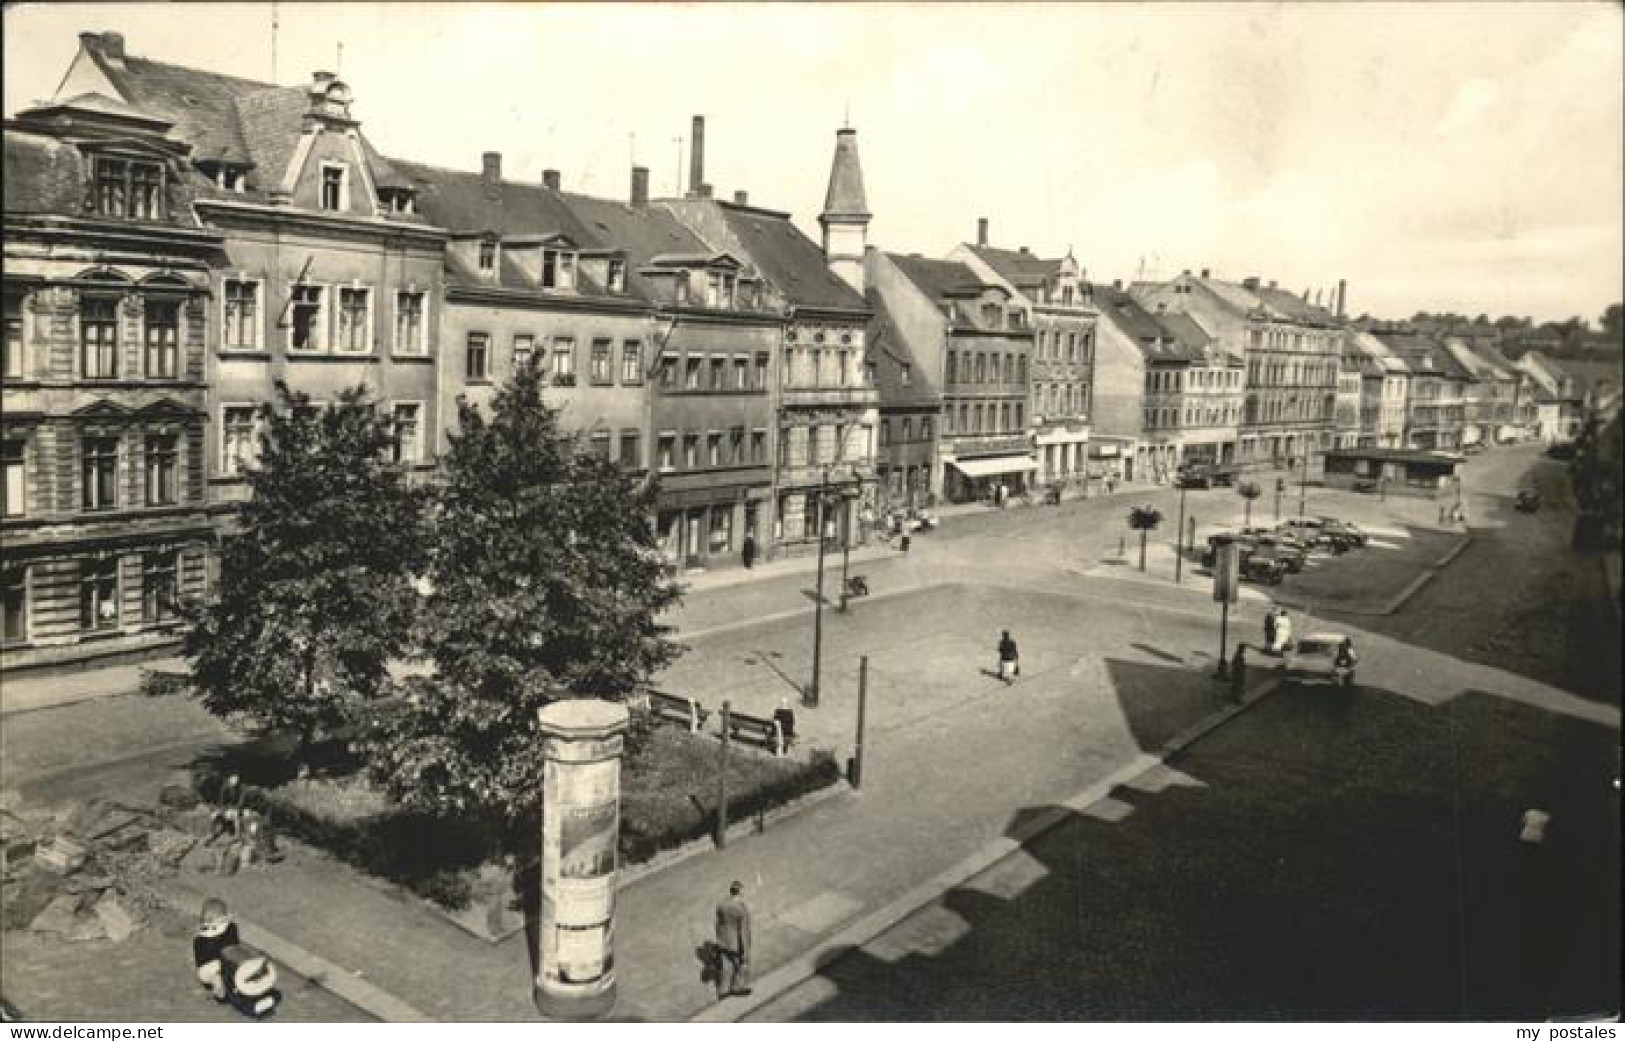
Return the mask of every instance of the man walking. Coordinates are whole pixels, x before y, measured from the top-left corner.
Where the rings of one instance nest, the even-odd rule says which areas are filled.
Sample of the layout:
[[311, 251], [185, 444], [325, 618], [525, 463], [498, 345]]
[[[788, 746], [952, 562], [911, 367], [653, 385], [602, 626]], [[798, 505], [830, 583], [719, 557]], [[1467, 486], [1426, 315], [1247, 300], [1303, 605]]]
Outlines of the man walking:
[[1007, 685], [1011, 684], [1015, 676], [1019, 674], [1019, 658], [1017, 645], [1011, 636], [1008, 630], [1004, 630], [998, 645], [999, 676]]
[[734, 995], [749, 995], [749, 964], [751, 941], [750, 910], [742, 898], [743, 884], [736, 880], [730, 884], [728, 894], [715, 908], [715, 938], [720, 960], [717, 977], [717, 991], [719, 999]]
[[741, 551], [743, 566], [747, 569], [751, 569], [755, 561], [757, 552], [755, 540], [753, 535], [747, 533], [744, 538]]
[[1263, 620], [1263, 627], [1266, 651], [1274, 651], [1277, 623], [1277, 614], [1276, 609], [1272, 607], [1267, 612]]
[[1246, 676], [1247, 666], [1245, 656], [1245, 644], [1238, 643], [1230, 664], [1230, 699], [1232, 704], [1239, 706], [1243, 701], [1246, 688]]

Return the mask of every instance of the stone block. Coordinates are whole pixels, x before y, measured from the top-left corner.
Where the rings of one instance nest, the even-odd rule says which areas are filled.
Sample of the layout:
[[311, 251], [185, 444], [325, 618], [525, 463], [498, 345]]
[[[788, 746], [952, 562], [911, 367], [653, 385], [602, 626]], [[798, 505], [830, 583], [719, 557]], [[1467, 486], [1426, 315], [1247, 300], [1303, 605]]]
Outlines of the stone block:
[[108, 890], [94, 908], [94, 914], [100, 921], [109, 939], [116, 943], [125, 939], [141, 928], [142, 920], [137, 912], [120, 899], [113, 891]]
[[87, 849], [75, 839], [63, 833], [55, 837], [52, 842], [35, 850], [34, 858], [37, 865], [58, 874], [69, 874], [81, 868], [86, 860]]
[[67, 936], [75, 926], [77, 916], [78, 898], [72, 895], [62, 895], [53, 898], [29, 925], [31, 931], [52, 935]]
[[150, 833], [148, 837], [148, 849], [156, 860], [170, 867], [178, 867], [186, 856], [197, 844], [199, 840], [193, 836], [181, 831], [166, 828]]

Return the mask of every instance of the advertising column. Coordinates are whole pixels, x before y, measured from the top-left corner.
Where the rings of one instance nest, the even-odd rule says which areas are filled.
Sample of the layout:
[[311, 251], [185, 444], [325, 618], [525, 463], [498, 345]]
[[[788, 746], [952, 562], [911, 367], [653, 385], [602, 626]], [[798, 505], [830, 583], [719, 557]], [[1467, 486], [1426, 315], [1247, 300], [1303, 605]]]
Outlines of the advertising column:
[[616, 998], [612, 937], [617, 855], [620, 760], [629, 716], [625, 706], [598, 699], [556, 701], [539, 711], [544, 757], [539, 961], [533, 996], [539, 1012], [552, 1019], [579, 1020], [605, 1017], [612, 1011]]

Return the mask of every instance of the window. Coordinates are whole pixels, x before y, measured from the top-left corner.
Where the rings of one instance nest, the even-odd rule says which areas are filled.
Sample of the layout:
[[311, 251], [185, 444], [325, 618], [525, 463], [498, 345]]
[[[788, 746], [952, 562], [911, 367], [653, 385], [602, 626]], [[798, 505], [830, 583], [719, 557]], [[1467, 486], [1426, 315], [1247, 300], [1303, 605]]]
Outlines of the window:
[[117, 586], [117, 557], [98, 559], [81, 559], [80, 564], [80, 601], [79, 622], [81, 630], [89, 632], [115, 629], [118, 625]]
[[848, 351], [842, 350], [837, 353], [837, 382], [839, 386], [847, 386], [849, 381], [848, 370]]
[[789, 466], [791, 435], [789, 427], [780, 427], [778, 431], [777, 452], [778, 464], [781, 468]]
[[295, 350], [320, 350], [324, 348], [323, 331], [323, 315], [326, 296], [324, 286], [297, 285], [292, 289], [290, 347]]
[[880, 445], [885, 446], [891, 444], [891, 425], [889, 417], [881, 419], [880, 436]]
[[162, 181], [162, 173], [157, 163], [105, 158], [95, 162], [95, 199], [98, 213], [104, 216], [155, 219], [159, 216]]
[[714, 468], [723, 465], [722, 450], [722, 434], [713, 432], [708, 434], [707, 440], [706, 466]]
[[146, 506], [174, 505], [178, 500], [178, 489], [177, 438], [173, 435], [153, 435], [147, 437], [145, 443], [145, 474]]
[[594, 339], [591, 346], [590, 365], [590, 378], [593, 383], [608, 384], [612, 382], [612, 349], [613, 345], [611, 339]]
[[413, 290], [403, 290], [396, 293], [394, 350], [398, 353], [418, 355], [426, 353], [425, 292]]
[[614, 293], [625, 292], [625, 261], [617, 259], [612, 259], [608, 262], [607, 283], [608, 291]]
[[371, 351], [370, 328], [370, 289], [353, 287], [338, 289], [338, 307], [337, 350], [352, 353], [364, 353]]
[[8, 518], [25, 516], [27, 512], [26, 442], [22, 440], [6, 440], [0, 448], [0, 457], [3, 461], [4, 477], [2, 497], [0, 501], [0, 514]]
[[642, 382], [641, 342], [637, 340], [625, 340], [622, 345], [621, 368], [621, 383], [626, 384], [637, 384]]
[[699, 439], [697, 434], [686, 434], [683, 438], [683, 468], [690, 470], [697, 469], [699, 462]]
[[911, 367], [906, 364], [901, 364], [899, 373], [900, 383], [903, 386], [911, 386]]
[[743, 427], [735, 427], [730, 430], [728, 452], [728, 464], [735, 466], [742, 465], [747, 462], [745, 455], [745, 432]]
[[684, 389], [691, 391], [699, 390], [703, 359], [691, 356], [686, 359]]
[[88, 297], [83, 300], [81, 315], [82, 369], [85, 379], [113, 379], [117, 377], [118, 338], [117, 334], [118, 300], [106, 297]]
[[546, 288], [554, 288], [568, 290], [574, 288], [575, 270], [575, 254], [555, 250], [544, 250], [542, 256], [541, 285]]
[[740, 357], [733, 360], [734, 379], [732, 388], [737, 391], [745, 391], [750, 389], [751, 380], [750, 371], [750, 361], [746, 358]]
[[611, 458], [611, 433], [607, 431], [593, 431], [589, 438], [589, 453], [596, 458], [607, 461]]
[[711, 357], [709, 367], [709, 379], [708, 388], [712, 390], [721, 390], [726, 389], [726, 373], [727, 359], [719, 357]]
[[421, 435], [421, 420], [422, 406], [418, 403], [397, 403], [393, 409], [393, 430], [392, 461], [401, 464], [414, 464], [422, 461]]
[[143, 554], [142, 571], [142, 617], [144, 622], [155, 623], [166, 621], [176, 617], [176, 604], [178, 561], [178, 553], [174, 551]]
[[5, 298], [4, 307], [5, 328], [3, 345], [0, 345], [3, 356], [0, 360], [0, 374], [7, 378], [17, 378], [22, 376], [24, 372], [23, 352], [24, 348], [24, 323], [22, 303], [22, 297], [8, 294]]
[[980, 433], [984, 431], [983, 416], [983, 405], [977, 402], [972, 409], [972, 419], [970, 431], [974, 433]]
[[621, 431], [619, 446], [619, 464], [626, 469], [637, 469], [642, 466], [641, 453], [641, 437], [639, 431], [635, 429], [626, 429]]
[[1020, 383], [1026, 383], [1028, 379], [1028, 361], [1025, 355], [1017, 357], [1017, 372], [1016, 381]]
[[478, 246], [478, 268], [482, 273], [491, 274], [495, 272], [497, 264], [497, 242], [486, 240], [480, 242]]
[[707, 277], [707, 285], [706, 306], [715, 309], [731, 308], [733, 304], [735, 278], [734, 274], [723, 272], [710, 272]]
[[534, 355], [534, 336], [530, 334], [515, 334], [513, 338], [513, 358], [514, 368], [516, 372], [528, 366], [532, 363]]
[[0, 625], [0, 638], [6, 643], [24, 642], [28, 636], [27, 571], [23, 568], [6, 568], [0, 575], [0, 605], [4, 605], [0, 613], [4, 621]]
[[913, 442], [913, 425], [911, 417], [904, 417], [902, 421], [901, 430], [901, 438], [904, 443]]
[[1024, 404], [1020, 402], [1014, 403], [1014, 429], [1020, 430], [1024, 428]]
[[766, 438], [767, 434], [766, 430], [755, 430], [751, 432], [750, 451], [750, 461], [754, 464], [765, 464], [767, 460]]
[[109, 437], [90, 437], [82, 441], [82, 508], [87, 511], [112, 509], [116, 504], [116, 495], [118, 439]]
[[658, 437], [657, 456], [657, 465], [659, 470], [663, 472], [673, 470], [675, 465], [675, 447], [676, 439], [674, 434], [662, 433]]
[[957, 373], [957, 353], [951, 350], [946, 353], [945, 376], [945, 383], [951, 383], [956, 382], [958, 378]]
[[466, 350], [465, 379], [482, 382], [488, 380], [488, 358], [489, 336], [482, 332], [472, 332], [467, 335]]
[[575, 372], [574, 359], [574, 341], [572, 337], [555, 337], [553, 342], [552, 359], [552, 372], [556, 383], [567, 380], [573, 380]]
[[575, 275], [575, 255], [570, 253], [561, 253], [559, 256], [557, 272], [558, 284], [557, 288], [571, 291], [574, 287]]
[[968, 405], [962, 401], [959, 406], [958, 417], [958, 430], [962, 433], [970, 433], [975, 431], [970, 424], [970, 415]]
[[222, 349], [253, 349], [259, 347], [259, 331], [257, 323], [259, 308], [259, 283], [255, 281], [232, 279], [226, 279], [223, 285], [222, 300], [223, 319], [222, 336]]
[[348, 169], [343, 164], [323, 162], [321, 169], [320, 209], [335, 211], [347, 208]]
[[147, 377], [157, 379], [174, 379], [178, 374], [178, 341], [180, 304], [176, 301], [147, 300], [145, 304], [145, 368]]
[[660, 387], [664, 389], [670, 389], [675, 386], [678, 366], [678, 359], [676, 355], [667, 354], [661, 357], [658, 378]]
[[978, 353], [975, 358], [975, 382], [981, 383], [986, 382], [987, 372], [987, 362], [986, 355], [982, 353]]
[[813, 425], [805, 428], [806, 442], [806, 463], [810, 465], [817, 465], [820, 461], [821, 426]]
[[765, 352], [755, 354], [753, 376], [752, 389], [760, 391], [766, 390], [768, 385], [768, 372], [770, 364], [770, 355]]
[[223, 440], [221, 458], [221, 471], [228, 476], [241, 474], [258, 459], [257, 414], [254, 406], [225, 406], [222, 411]]

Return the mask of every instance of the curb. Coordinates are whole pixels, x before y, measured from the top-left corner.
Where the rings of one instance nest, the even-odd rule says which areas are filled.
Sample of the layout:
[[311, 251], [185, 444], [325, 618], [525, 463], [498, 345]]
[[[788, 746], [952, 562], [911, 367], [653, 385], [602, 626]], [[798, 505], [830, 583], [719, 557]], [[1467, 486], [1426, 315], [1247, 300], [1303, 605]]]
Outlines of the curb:
[[[349, 971], [260, 925], [239, 915], [235, 918], [245, 934], [245, 940], [271, 958], [381, 1022], [434, 1022], [429, 1015], [371, 983], [355, 972]], [[184, 883], [171, 881], [155, 891], [159, 899], [176, 911], [187, 915], [201, 903], [203, 896]]]
[[850, 949], [860, 948], [917, 911], [958, 887], [1067, 819], [1107, 797], [1114, 789], [1166, 763], [1193, 744], [1280, 688], [1282, 680], [1272, 679], [1262, 684], [1239, 705], [1229, 705], [1167, 741], [1157, 753], [1143, 753], [1077, 794], [1022, 823], [1006, 835], [993, 840], [949, 868], [833, 934], [799, 956], [756, 980], [751, 993], [743, 1000], [718, 1001], [693, 1014], [687, 1022], [737, 1022], [817, 974], [825, 966], [839, 960]]
[[[1336, 614], [1354, 617], [1379, 617], [1395, 614], [1444, 568], [1448, 566], [1474, 543], [1474, 537], [1468, 533], [1447, 553], [1432, 563], [1424, 566], [1421, 572], [1401, 592], [1381, 606], [1374, 609], [1343, 607], [1322, 603], [1317, 606], [1320, 613], [1327, 614]], [[1309, 610], [1308, 602], [1286, 597], [1276, 597], [1277, 601], [1300, 610]]]

